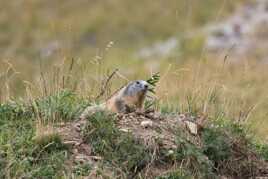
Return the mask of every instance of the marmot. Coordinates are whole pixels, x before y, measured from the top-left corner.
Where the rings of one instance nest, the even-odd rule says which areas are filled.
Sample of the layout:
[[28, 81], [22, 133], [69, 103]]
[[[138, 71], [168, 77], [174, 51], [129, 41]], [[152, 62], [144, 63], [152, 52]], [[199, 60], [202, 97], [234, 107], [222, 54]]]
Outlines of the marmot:
[[126, 113], [134, 111], [137, 109], [140, 110], [143, 108], [143, 104], [149, 87], [149, 85], [146, 81], [142, 80], [137, 80], [129, 83], [125, 86], [121, 88], [117, 91], [109, 98], [103, 103], [99, 105], [95, 106], [90, 106], [86, 108], [82, 114], [81, 113], [80, 119], [84, 119], [89, 116], [98, 111], [106, 110], [117, 113]]

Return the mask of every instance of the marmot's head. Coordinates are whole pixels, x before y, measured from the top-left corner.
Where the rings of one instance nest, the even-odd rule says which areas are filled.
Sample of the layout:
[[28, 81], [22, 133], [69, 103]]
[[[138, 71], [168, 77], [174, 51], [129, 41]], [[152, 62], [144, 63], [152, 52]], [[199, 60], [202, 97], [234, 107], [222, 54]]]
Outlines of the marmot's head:
[[135, 96], [136, 95], [145, 95], [148, 90], [149, 86], [149, 85], [146, 81], [142, 80], [135, 80], [137, 81], [133, 81], [128, 84], [125, 91], [125, 95]]

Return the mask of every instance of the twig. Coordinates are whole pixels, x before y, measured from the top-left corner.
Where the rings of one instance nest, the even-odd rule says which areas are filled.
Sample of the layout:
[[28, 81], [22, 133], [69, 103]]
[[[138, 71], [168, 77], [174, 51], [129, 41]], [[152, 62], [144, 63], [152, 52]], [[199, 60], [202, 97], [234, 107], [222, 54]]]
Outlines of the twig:
[[39, 63], [40, 73], [40, 77], [42, 81], [41, 83], [43, 83], [44, 93], [45, 96], [49, 95], [48, 94], [47, 87], [46, 89], [47, 84], [46, 86], [46, 81], [45, 76], [42, 69], [42, 63], [40, 59]]
[[129, 82], [130, 80], [126, 77], [117, 71], [116, 74], [117, 76], [126, 81]]
[[108, 77], [105, 82], [103, 86], [102, 84], [101, 92], [97, 95], [96, 99], [98, 99], [102, 96], [103, 96], [106, 90], [109, 83], [113, 76], [117, 73], [118, 69], [115, 69]]
[[71, 65], [70, 63], [69, 69], [67, 75], [66, 83], [69, 84], [70, 84], [70, 80], [72, 71], [73, 70], [74, 62], [74, 58], [71, 59]]

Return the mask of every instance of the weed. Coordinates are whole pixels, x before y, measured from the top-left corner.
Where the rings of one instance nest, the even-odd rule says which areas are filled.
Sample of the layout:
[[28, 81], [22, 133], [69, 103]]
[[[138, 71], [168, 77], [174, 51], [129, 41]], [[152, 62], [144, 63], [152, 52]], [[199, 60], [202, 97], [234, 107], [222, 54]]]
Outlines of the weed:
[[152, 77], [147, 80], [147, 84], [148, 83], [154, 88], [149, 88], [149, 91], [155, 94], [155, 88], [160, 79], [160, 74], [158, 73], [156, 73], [152, 75]]
[[204, 154], [201, 149], [196, 146], [197, 145], [192, 144], [185, 139], [179, 136], [178, 135], [177, 144], [177, 150], [175, 151], [174, 156], [177, 161], [185, 161], [185, 165], [184, 167], [189, 171], [191, 171], [191, 174], [199, 178], [214, 178], [215, 176], [214, 172], [213, 171], [213, 165], [209, 159]]

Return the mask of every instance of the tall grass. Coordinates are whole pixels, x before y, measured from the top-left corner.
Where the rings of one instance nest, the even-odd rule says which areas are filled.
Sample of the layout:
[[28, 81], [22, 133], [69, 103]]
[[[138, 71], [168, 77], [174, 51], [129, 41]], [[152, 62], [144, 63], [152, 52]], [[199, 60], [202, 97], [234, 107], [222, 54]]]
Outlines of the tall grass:
[[[51, 110], [64, 112], [65, 109], [58, 110], [57, 105], [61, 108], [65, 105], [67, 111], [71, 105], [74, 110], [79, 102], [73, 99], [71, 93], [75, 93], [83, 99], [86, 99], [85, 104], [89, 101], [95, 102], [96, 98], [102, 89], [104, 82], [117, 66], [120, 63], [119, 71], [114, 75], [109, 83], [105, 92], [98, 100], [102, 101], [114, 91], [127, 82], [127, 80], [142, 79], [148, 79], [152, 73], [160, 72], [161, 78], [156, 88], [156, 94], [161, 108], [172, 109], [182, 112], [187, 112], [195, 114], [201, 112], [214, 119], [220, 118], [223, 116], [227, 116], [233, 120], [248, 124], [256, 131], [257, 136], [267, 136], [266, 120], [267, 116], [267, 96], [266, 89], [268, 86], [266, 65], [255, 61], [253, 58], [235, 63], [213, 56], [202, 57], [199, 61], [193, 60], [188, 60], [181, 63], [164, 59], [158, 62], [161, 65], [155, 66], [155, 61], [139, 61], [132, 59], [132, 64], [130, 69], [128, 63], [121, 61], [119, 56], [110, 55], [108, 51], [105, 57], [102, 58], [100, 62], [78, 60], [63, 60], [62, 64], [47, 70], [43, 69], [36, 81], [31, 83], [24, 82], [24, 100], [31, 101], [37, 98], [36, 104], [40, 107], [47, 105], [50, 106]], [[2, 101], [6, 101], [13, 98], [12, 95], [16, 91], [15, 86], [9, 86], [10, 80], [10, 76], [16, 71], [14, 68], [13, 72], [4, 73], [7, 77], [3, 78], [3, 83], [1, 97]], [[63, 89], [71, 92], [62, 93]], [[111, 61], [117, 63], [112, 65]], [[64, 98], [71, 101], [66, 102]]]

